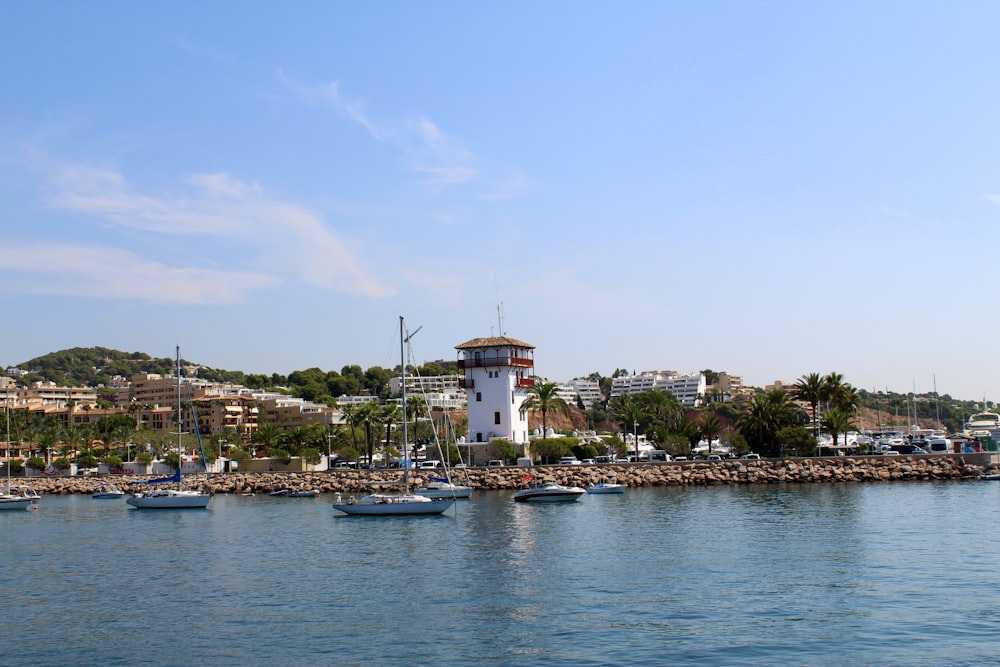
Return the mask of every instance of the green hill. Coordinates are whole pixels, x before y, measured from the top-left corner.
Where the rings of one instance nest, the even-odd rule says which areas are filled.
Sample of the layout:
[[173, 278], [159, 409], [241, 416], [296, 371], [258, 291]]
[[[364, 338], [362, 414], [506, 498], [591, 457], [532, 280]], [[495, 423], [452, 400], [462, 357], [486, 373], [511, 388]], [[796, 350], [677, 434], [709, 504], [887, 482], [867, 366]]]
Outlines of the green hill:
[[17, 367], [30, 373], [21, 379], [26, 383], [40, 380], [51, 381], [61, 386], [88, 386], [107, 385], [111, 377], [118, 375], [127, 378], [139, 372], [170, 374], [174, 366], [174, 360], [169, 358], [153, 358], [147, 354], [139, 352], [124, 352], [101, 347], [73, 348], [52, 353], [18, 364]]

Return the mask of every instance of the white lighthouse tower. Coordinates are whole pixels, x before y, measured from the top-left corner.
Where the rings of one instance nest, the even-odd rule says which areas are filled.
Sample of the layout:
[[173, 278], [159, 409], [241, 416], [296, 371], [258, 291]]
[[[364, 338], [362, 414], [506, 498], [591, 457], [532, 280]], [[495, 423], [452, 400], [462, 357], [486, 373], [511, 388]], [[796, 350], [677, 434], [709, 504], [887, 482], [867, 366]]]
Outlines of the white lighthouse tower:
[[527, 412], [522, 405], [534, 383], [533, 376], [534, 363], [533, 354], [534, 346], [507, 336], [474, 339], [456, 346], [459, 352], [458, 367], [465, 371], [459, 385], [466, 390], [468, 406], [468, 440], [469, 444], [486, 443], [493, 439], [506, 439], [517, 448], [523, 448], [525, 456], [530, 456]]

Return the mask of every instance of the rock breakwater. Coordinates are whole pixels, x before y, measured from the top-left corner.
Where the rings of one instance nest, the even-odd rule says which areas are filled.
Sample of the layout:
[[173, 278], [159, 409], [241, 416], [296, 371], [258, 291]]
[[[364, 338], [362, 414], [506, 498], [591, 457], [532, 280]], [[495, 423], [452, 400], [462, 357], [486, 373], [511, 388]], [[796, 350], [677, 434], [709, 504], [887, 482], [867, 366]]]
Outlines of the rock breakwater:
[[[694, 486], [752, 484], [853, 482], [883, 482], [915, 480], [977, 479], [999, 467], [991, 462], [989, 454], [933, 455], [898, 457], [840, 457], [746, 460], [698, 461], [632, 464], [475, 468], [453, 471], [455, 482], [472, 485], [476, 489], [510, 490], [524, 487], [533, 479], [540, 482], [555, 481], [564, 484], [582, 486], [603, 481], [613, 481], [634, 487], [651, 486]], [[231, 473], [212, 475], [210, 482], [212, 492], [235, 494], [266, 494], [280, 489], [317, 490], [323, 493], [363, 493], [399, 490], [402, 474], [397, 470], [333, 470], [324, 472], [262, 473]], [[95, 477], [38, 477], [24, 480], [42, 494], [92, 494], [107, 484], [125, 488], [127, 483], [144, 478], [125, 475]], [[425, 485], [431, 476], [439, 473], [411, 472], [411, 484], [418, 488]], [[188, 488], [203, 488], [205, 480], [199, 476], [186, 479]]]

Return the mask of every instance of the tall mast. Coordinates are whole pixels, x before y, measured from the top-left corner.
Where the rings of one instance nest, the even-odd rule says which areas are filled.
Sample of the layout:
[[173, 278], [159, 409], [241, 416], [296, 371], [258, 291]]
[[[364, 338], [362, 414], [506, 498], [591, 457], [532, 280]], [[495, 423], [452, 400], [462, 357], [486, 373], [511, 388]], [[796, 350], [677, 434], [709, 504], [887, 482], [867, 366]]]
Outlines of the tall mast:
[[400, 315], [400, 331], [401, 385], [402, 415], [403, 429], [402, 427], [403, 450], [404, 484], [404, 494], [409, 495], [409, 490], [408, 481], [409, 461], [407, 447], [408, 440], [407, 423], [406, 379], [405, 339], [404, 318]]
[[175, 364], [176, 382], [177, 420], [177, 442], [178, 464], [178, 490], [182, 489], [182, 484], [181, 480], [182, 476], [182, 424], [181, 394], [180, 383], [180, 367], [179, 344], [176, 347], [176, 360]]

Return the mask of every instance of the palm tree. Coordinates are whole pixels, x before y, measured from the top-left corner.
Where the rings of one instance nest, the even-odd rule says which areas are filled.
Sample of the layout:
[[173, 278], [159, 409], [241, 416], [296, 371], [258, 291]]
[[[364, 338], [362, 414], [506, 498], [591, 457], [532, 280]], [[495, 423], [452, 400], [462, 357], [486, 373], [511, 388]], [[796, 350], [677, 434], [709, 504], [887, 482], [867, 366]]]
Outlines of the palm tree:
[[823, 402], [829, 400], [829, 385], [825, 378], [818, 373], [810, 373], [801, 377], [795, 384], [794, 395], [795, 399], [810, 404], [814, 436], [818, 437], [820, 424], [818, 417], [818, 406]]
[[754, 395], [748, 404], [747, 409], [737, 422], [739, 430], [749, 444], [763, 448], [766, 454], [772, 456], [777, 455], [777, 432], [783, 427], [795, 424], [801, 412], [797, 406], [789, 400], [785, 391], [781, 389], [772, 390]]
[[550, 411], [565, 415], [569, 413], [569, 407], [565, 400], [558, 395], [558, 385], [554, 383], [536, 383], [528, 391], [529, 396], [522, 405], [523, 409], [534, 411], [541, 411], [543, 426], [543, 438], [547, 438], [547, 416]]
[[722, 424], [716, 415], [711, 413], [705, 413], [702, 417], [699, 426], [700, 436], [706, 439], [709, 444], [709, 454], [712, 454], [712, 442], [718, 435], [722, 428]]
[[634, 444], [636, 460], [638, 461], [638, 438], [637, 429], [638, 423], [647, 419], [648, 417], [644, 407], [632, 394], [624, 394], [615, 398], [609, 407], [611, 408], [610, 414], [622, 427], [623, 433], [627, 433], [629, 425], [633, 427], [635, 442]]
[[259, 424], [256, 432], [253, 437], [253, 442], [263, 445], [266, 451], [279, 443], [282, 437], [284, 431], [276, 423], [267, 422]]
[[654, 420], [665, 424], [669, 429], [673, 429], [680, 425], [684, 412], [682, 407], [672, 392], [658, 388], [641, 392], [636, 395], [636, 399], [647, 415]]
[[823, 420], [823, 427], [827, 432], [831, 434], [833, 441], [833, 446], [836, 447], [838, 443], [838, 437], [841, 433], [845, 434], [857, 427], [853, 421], [849, 413], [838, 408], [833, 408], [827, 412]]

